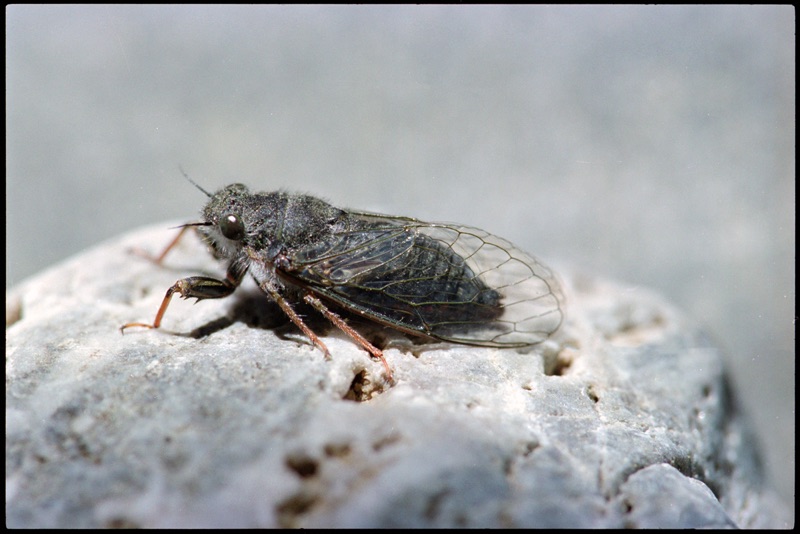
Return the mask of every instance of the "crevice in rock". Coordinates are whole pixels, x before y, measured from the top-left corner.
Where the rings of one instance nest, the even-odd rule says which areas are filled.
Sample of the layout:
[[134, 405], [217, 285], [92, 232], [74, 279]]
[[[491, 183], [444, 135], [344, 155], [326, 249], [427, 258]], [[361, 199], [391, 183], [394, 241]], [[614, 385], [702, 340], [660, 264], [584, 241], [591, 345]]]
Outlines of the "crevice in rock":
[[348, 390], [343, 397], [343, 399], [358, 402], [364, 402], [368, 401], [377, 395], [383, 393], [384, 388], [380, 382], [376, 381], [370, 380], [369, 375], [364, 368], [355, 374]]
[[564, 358], [560, 357], [555, 358], [552, 364], [546, 367], [544, 374], [547, 376], [561, 376], [565, 375], [571, 366], [572, 362], [571, 359]]
[[319, 497], [308, 492], [302, 491], [292, 495], [278, 504], [276, 508], [276, 515], [279, 526], [283, 528], [297, 528], [299, 519], [305, 514], [311, 510], [318, 501]]
[[309, 455], [302, 453], [296, 453], [288, 456], [285, 460], [286, 465], [301, 478], [309, 478], [314, 476], [318, 473], [319, 467], [319, 462]]
[[372, 449], [377, 452], [384, 448], [389, 446], [400, 441], [401, 437], [399, 434], [393, 433], [372, 442]]
[[332, 458], [342, 458], [347, 456], [350, 454], [352, 449], [350, 443], [328, 443], [324, 445], [323, 449], [326, 456]]
[[450, 490], [444, 489], [431, 496], [424, 510], [424, 516], [430, 520], [434, 520], [440, 513], [442, 503], [448, 495], [449, 491]]
[[135, 529], [144, 528], [143, 526], [134, 520], [122, 516], [118, 516], [109, 519], [104, 522], [103, 528], [112, 529]]

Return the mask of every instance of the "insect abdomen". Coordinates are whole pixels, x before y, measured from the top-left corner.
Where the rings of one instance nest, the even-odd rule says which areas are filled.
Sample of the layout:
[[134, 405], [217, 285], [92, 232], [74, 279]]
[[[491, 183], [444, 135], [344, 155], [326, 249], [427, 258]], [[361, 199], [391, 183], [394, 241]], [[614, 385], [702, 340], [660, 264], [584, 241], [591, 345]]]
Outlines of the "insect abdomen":
[[400, 235], [386, 241], [382, 248], [395, 251], [395, 255], [367, 270], [361, 272], [332, 289], [333, 293], [383, 318], [423, 332], [429, 332], [438, 325], [467, 326], [495, 319], [502, 313], [499, 293], [489, 287], [474, 273], [460, 256], [439, 242], [423, 234], [417, 234], [411, 242], [398, 246], [397, 241], [408, 241], [407, 236]]

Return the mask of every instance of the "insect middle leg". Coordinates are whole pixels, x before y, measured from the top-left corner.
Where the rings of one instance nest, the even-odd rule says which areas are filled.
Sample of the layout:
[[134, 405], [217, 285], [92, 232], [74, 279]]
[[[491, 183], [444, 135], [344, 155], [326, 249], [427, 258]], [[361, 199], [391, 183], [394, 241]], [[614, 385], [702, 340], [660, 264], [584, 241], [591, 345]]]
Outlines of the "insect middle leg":
[[385, 358], [382, 351], [376, 347], [349, 325], [337, 314], [326, 307], [321, 300], [308, 291], [304, 296], [304, 300], [318, 311], [337, 327], [353, 339], [357, 343], [375, 358], [380, 360], [385, 367], [388, 381], [393, 383], [393, 377], [391, 368]]
[[[330, 310], [316, 297], [312, 293], [307, 293], [303, 296], [305, 301], [312, 306], [336, 326], [347, 334], [374, 357], [381, 360], [386, 370], [388, 382], [393, 382], [393, 377], [391, 369], [384, 357], [382, 351], [374, 346], [350, 326], [338, 315]], [[310, 340], [322, 350], [325, 355], [326, 359], [330, 359], [330, 353], [327, 347], [319, 338], [302, 320], [274, 285], [269, 280], [259, 283], [259, 287], [267, 293], [281, 308], [292, 321]]]
[[266, 280], [259, 283], [259, 287], [265, 292], [278, 304], [281, 309], [298, 328], [308, 337], [312, 344], [317, 346], [323, 352], [326, 359], [331, 360], [329, 349], [327, 347], [311, 329], [307, 326], [272, 282]]

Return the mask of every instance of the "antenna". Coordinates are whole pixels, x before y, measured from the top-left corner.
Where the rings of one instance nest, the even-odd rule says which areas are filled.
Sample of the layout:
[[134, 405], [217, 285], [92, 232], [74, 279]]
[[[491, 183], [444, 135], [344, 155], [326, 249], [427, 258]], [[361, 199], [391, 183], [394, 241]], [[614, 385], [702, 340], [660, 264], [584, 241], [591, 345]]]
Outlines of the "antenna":
[[185, 178], [198, 189], [211, 199], [212, 195], [202, 188], [200, 185], [193, 181], [183, 169], [182, 166], [179, 166], [179, 169]]

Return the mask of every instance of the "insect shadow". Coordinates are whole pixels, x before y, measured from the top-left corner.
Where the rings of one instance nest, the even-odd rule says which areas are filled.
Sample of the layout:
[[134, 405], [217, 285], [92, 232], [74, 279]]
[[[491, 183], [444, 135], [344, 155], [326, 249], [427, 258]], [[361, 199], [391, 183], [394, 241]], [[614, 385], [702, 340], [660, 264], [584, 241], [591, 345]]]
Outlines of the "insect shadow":
[[[189, 332], [176, 334], [186, 337], [201, 339], [222, 331], [237, 323], [242, 323], [251, 328], [270, 331], [283, 340], [295, 340], [303, 335], [302, 331], [287, 317], [278, 304], [266, 298], [258, 288], [248, 288], [239, 292], [228, 312], [223, 316], [196, 327]], [[382, 350], [393, 348], [419, 356], [419, 349], [426, 346], [434, 348], [443, 344], [435, 340], [404, 333], [373, 323], [338, 307], [337, 311], [352, 326], [368, 339], [375, 346]], [[312, 306], [301, 302], [296, 305], [296, 311], [307, 325], [322, 336], [336, 335], [339, 331], [326, 319], [317, 313]], [[340, 338], [347, 339], [343, 333]]]

